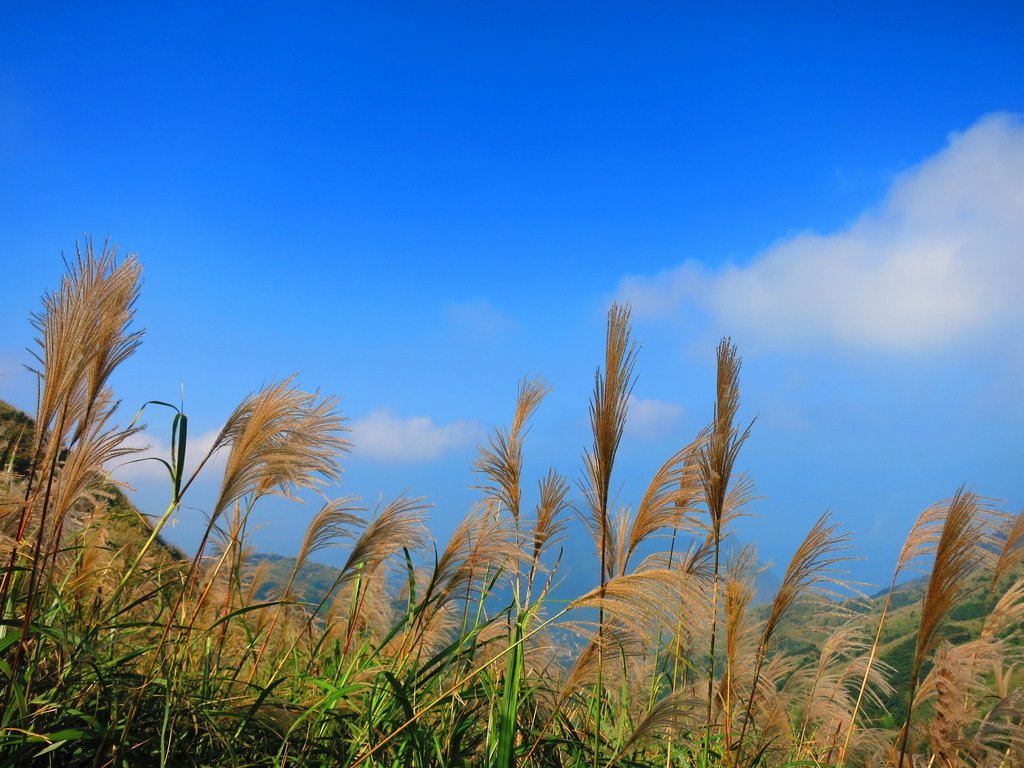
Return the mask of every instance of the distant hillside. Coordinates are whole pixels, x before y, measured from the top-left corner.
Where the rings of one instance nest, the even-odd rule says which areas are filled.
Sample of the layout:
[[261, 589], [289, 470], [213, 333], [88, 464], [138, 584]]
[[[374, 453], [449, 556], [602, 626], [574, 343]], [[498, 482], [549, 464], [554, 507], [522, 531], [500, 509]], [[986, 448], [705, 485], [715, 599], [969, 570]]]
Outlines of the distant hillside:
[[34, 428], [34, 424], [31, 418], [26, 414], [0, 399], [0, 471], [12, 471], [20, 475], [27, 471], [31, 458], [29, 454], [31, 450]]
[[[341, 573], [340, 569], [314, 562], [306, 562], [300, 570], [293, 588], [303, 602], [316, 605], [324, 601], [325, 607], [330, 601], [330, 593]], [[266, 580], [256, 593], [256, 598], [260, 600], [270, 599], [286, 585], [294, 568], [296, 561], [294, 557], [288, 557], [275, 554], [259, 553], [250, 556], [246, 562], [251, 566], [256, 566], [262, 562], [267, 562], [269, 566]]]
[[[31, 454], [35, 430], [34, 419], [5, 401], [0, 400], [0, 471], [10, 471], [19, 476], [28, 471], [32, 459]], [[116, 485], [111, 484], [106, 487], [108, 520], [107, 532], [112, 546], [125, 548], [125, 554], [129, 555], [147, 539], [152, 532], [152, 526], [146, 517]], [[183, 553], [176, 547], [158, 537], [151, 551], [152, 557], [162, 561], [173, 561], [186, 559]]]
[[[897, 727], [905, 718], [909, 704], [908, 695], [909, 673], [916, 647], [916, 638], [921, 616], [921, 608], [928, 582], [926, 575], [901, 584], [895, 588], [881, 639], [878, 658], [896, 670], [890, 680], [896, 691], [884, 702], [886, 711], [870, 706], [865, 707], [866, 714], [879, 720], [886, 727]], [[1002, 592], [990, 593], [988, 581], [992, 575], [983, 573], [975, 576], [967, 586], [967, 596], [956, 606], [940, 630], [940, 636], [949, 641], [958, 644], [978, 637], [988, 614]], [[773, 642], [780, 651], [809, 663], [816, 659], [821, 636], [809, 636], [807, 628], [814, 625], [835, 628], [850, 619], [838, 616], [822, 617], [818, 606], [800, 605], [794, 608]], [[873, 640], [888, 592], [886, 588], [863, 601], [850, 600], [840, 606], [862, 623], [869, 640]], [[754, 610], [755, 619], [762, 620], [767, 616], [769, 605], [761, 605]], [[931, 665], [926, 663], [922, 671], [926, 675]], [[1018, 676], [1024, 684], [1024, 671], [1018, 671]]]

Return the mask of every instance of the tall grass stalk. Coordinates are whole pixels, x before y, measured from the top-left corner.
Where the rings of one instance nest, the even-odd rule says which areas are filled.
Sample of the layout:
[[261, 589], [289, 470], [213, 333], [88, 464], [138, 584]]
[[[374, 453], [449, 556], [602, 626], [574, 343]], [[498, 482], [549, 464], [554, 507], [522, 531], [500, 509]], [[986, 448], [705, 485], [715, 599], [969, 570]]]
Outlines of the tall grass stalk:
[[911, 729], [916, 694], [922, 666], [927, 656], [935, 647], [938, 637], [937, 632], [940, 625], [955, 605], [971, 575], [981, 565], [982, 555], [980, 548], [984, 532], [979, 516], [979, 506], [977, 496], [961, 487], [950, 501], [936, 549], [934, 562], [923, 602], [914, 656], [910, 672], [908, 696], [910, 704], [901, 732], [897, 768], [903, 768]]
[[[588, 523], [595, 538], [599, 555], [599, 581], [602, 594], [609, 574], [610, 536], [610, 491], [613, 468], [626, 423], [629, 397], [635, 382], [634, 372], [638, 346], [631, 340], [630, 309], [614, 303], [608, 313], [603, 374], [600, 368], [595, 375], [594, 390], [590, 405], [590, 419], [593, 441], [591, 450], [585, 453], [586, 489], [590, 510]], [[600, 746], [603, 706], [603, 653], [599, 653], [597, 664], [597, 680], [594, 688], [596, 700], [593, 743], [593, 765], [597, 768]], [[603, 646], [605, 633], [604, 605], [599, 608], [597, 643]]]
[[705, 503], [710, 517], [710, 538], [713, 555], [710, 644], [708, 657], [706, 730], [710, 739], [714, 716], [714, 696], [715, 658], [719, 603], [719, 582], [723, 525], [726, 519], [726, 505], [734, 466], [740, 450], [750, 433], [750, 426], [741, 432], [735, 423], [739, 405], [739, 376], [741, 365], [736, 346], [728, 339], [723, 339], [717, 349], [716, 398], [714, 408], [714, 415], [707, 442], [699, 453], [698, 464]]

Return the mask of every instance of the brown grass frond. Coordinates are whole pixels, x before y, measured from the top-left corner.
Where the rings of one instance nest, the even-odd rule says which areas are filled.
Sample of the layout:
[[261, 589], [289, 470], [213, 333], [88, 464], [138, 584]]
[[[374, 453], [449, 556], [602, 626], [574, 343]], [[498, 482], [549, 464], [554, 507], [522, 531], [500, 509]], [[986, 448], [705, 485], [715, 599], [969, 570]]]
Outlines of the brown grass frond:
[[727, 741], [732, 727], [735, 704], [738, 700], [738, 691], [749, 676], [743, 670], [752, 670], [755, 664], [757, 643], [749, 617], [749, 605], [754, 596], [757, 576], [759, 572], [755, 547], [748, 545], [735, 552], [727, 563], [720, 591], [725, 633], [725, 665], [712, 697], [712, 704], [720, 707]]
[[255, 603], [257, 596], [267, 584], [271, 574], [272, 564], [270, 560], [265, 559], [259, 561], [253, 565], [246, 567], [242, 576], [245, 589], [242, 600], [245, 605], [250, 605]]
[[628, 306], [613, 304], [608, 311], [604, 371], [598, 370], [595, 374], [594, 392], [590, 405], [590, 420], [594, 445], [583, 455], [587, 482], [586, 493], [590, 508], [590, 526], [601, 560], [601, 581], [611, 575], [607, 567], [606, 556], [610, 548], [609, 503], [613, 466], [626, 423], [628, 400], [635, 381], [634, 373], [638, 347], [630, 337], [630, 310]]
[[992, 586], [994, 587], [1006, 574], [1011, 572], [1024, 561], [1024, 510], [1011, 520], [1013, 521], [1008, 527], [993, 572]]
[[743, 444], [749, 436], [751, 426], [742, 431], [735, 425], [740, 393], [739, 378], [741, 363], [736, 346], [726, 337], [720, 343], [717, 349], [717, 364], [716, 397], [713, 420], [709, 436], [698, 454], [698, 470], [705, 501], [711, 520], [713, 537], [720, 538], [730, 481], [736, 459]]
[[755, 494], [755, 483], [748, 473], [743, 472], [736, 476], [732, 481], [726, 496], [722, 511], [720, 523], [720, 531], [724, 540], [728, 535], [728, 530], [734, 521], [749, 514], [747, 510], [749, 504], [759, 498]]
[[851, 560], [851, 556], [840, 554], [852, 548], [850, 533], [839, 533], [839, 523], [830, 523], [830, 514], [826, 511], [810, 530], [791, 560], [780, 586], [771, 604], [771, 608], [762, 635], [762, 644], [767, 644], [785, 613], [803, 595], [814, 594], [827, 598], [841, 598], [849, 587], [845, 577], [846, 571], [835, 567]]
[[[727, 565], [722, 592], [722, 603], [725, 622], [726, 658], [726, 668], [727, 672], [738, 668], [742, 641], [748, 636], [748, 608], [754, 596], [758, 570], [756, 550], [752, 545], [747, 545], [738, 551]], [[727, 680], [725, 685], [732, 685]], [[728, 692], [734, 694], [734, 689]]]
[[866, 637], [864, 627], [855, 619], [839, 627], [827, 636], [822, 644], [816, 665], [799, 669], [786, 683], [786, 690], [792, 692], [793, 702], [804, 710], [799, 733], [794, 741], [798, 749], [804, 749], [808, 754], [822, 756], [830, 754], [839, 746], [838, 741], [853, 722], [861, 695], [859, 691], [861, 681], [866, 677], [865, 697], [876, 706], [881, 707], [884, 699], [894, 692], [887, 678], [893, 669], [883, 662], [869, 663], [868, 651], [870, 644]]
[[510, 573], [517, 569], [520, 560], [527, 556], [520, 548], [515, 539], [514, 531], [505, 518], [495, 516], [493, 506], [484, 504], [471, 511], [458, 525], [438, 561], [431, 579], [431, 585], [425, 598], [443, 604], [452, 599], [471, 599], [476, 595], [483, 580], [499, 571]]
[[977, 520], [978, 500], [974, 494], [961, 488], [950, 501], [939, 541], [936, 548], [935, 560], [924, 599], [913, 667], [918, 670], [938, 639], [937, 630], [962, 595], [970, 577], [982, 562], [979, 548], [985, 532]]
[[478, 487], [486, 493], [489, 498], [494, 498], [518, 521], [520, 515], [521, 499], [522, 456], [524, 433], [529, 420], [551, 388], [542, 378], [521, 380], [511, 426], [507, 431], [499, 427], [486, 446], [480, 446], [474, 464], [475, 471], [485, 477], [485, 483]]
[[633, 571], [639, 571], [662, 568], [676, 569], [710, 582], [713, 577], [712, 567], [713, 546], [709, 539], [701, 539], [688, 542], [685, 549], [668, 552], [664, 551], [651, 553], [644, 558]]
[[[767, 659], [763, 659], [759, 669], [741, 671], [737, 687], [749, 687], [748, 708], [743, 711], [739, 737], [735, 740], [735, 746], [741, 749], [744, 745], [744, 735], [753, 726], [757, 726], [750, 731], [753, 741], [744, 752], [748, 754], [771, 749], [773, 753], [762, 762], [772, 766], [779, 762], [777, 753], [787, 747], [786, 741], [792, 726], [782, 683], [792, 675], [797, 663], [795, 659], [782, 654], [776, 654]], [[736, 765], [743, 764], [737, 760]]]
[[[892, 575], [891, 581], [878, 623], [874, 642], [871, 647], [867, 665], [851, 724], [839, 754], [840, 764], [845, 758], [846, 751], [854, 732], [853, 726], [868, 683], [868, 676], [878, 650], [886, 623], [893, 594], [901, 572], [906, 568], [927, 572], [926, 566], [935, 555], [940, 544], [954, 499], [948, 499], [931, 505], [924, 509], [912, 527], [905, 540]], [[906, 727], [902, 741], [905, 746], [909, 731]], [[982, 537], [979, 532], [977, 540], [980, 545]], [[979, 564], [982, 559], [979, 552]]]
[[[586, 640], [586, 644], [577, 653], [573, 662], [553, 687], [549, 709], [553, 716], [571, 699], [577, 698], [583, 707], [587, 707], [586, 694], [601, 681], [604, 687], [614, 687], [614, 681], [610, 681], [622, 667], [623, 663], [629, 665], [633, 659], [644, 655], [645, 649], [635, 635], [621, 623], [609, 621], [601, 634], [595, 631], [592, 621], [567, 622], [562, 626]], [[620, 672], [618, 682], [625, 683]]]
[[293, 376], [281, 382], [268, 385], [258, 392], [245, 398], [232, 414], [216, 439], [208, 457], [225, 446], [231, 445], [220, 492], [214, 508], [215, 517], [242, 496], [275, 494], [294, 499], [298, 490], [304, 488], [318, 488], [326, 482], [340, 478], [339, 455], [350, 450], [350, 443], [340, 434], [346, 430], [344, 417], [337, 413], [338, 399], [333, 397], [320, 398], [316, 393], [305, 393], [292, 385]]
[[620, 622], [634, 637], [653, 638], [660, 628], [677, 626], [682, 610], [703, 594], [703, 583], [687, 574], [672, 570], [651, 570], [618, 576], [574, 600], [569, 605], [570, 609], [599, 609]]
[[716, 349], [716, 395], [712, 422], [697, 457], [698, 474], [704, 502], [709, 516], [709, 528], [707, 537], [713, 553], [712, 574], [711, 618], [707, 665], [707, 707], [706, 724], [709, 737], [712, 726], [715, 700], [713, 682], [714, 678], [719, 602], [719, 581], [721, 546], [724, 526], [728, 521], [726, 514], [734, 465], [743, 444], [749, 436], [752, 423], [742, 433], [735, 424], [740, 394], [739, 377], [741, 362], [736, 347], [729, 338], [723, 338]]
[[683, 690], [671, 694], [657, 701], [636, 725], [612, 758], [607, 764], [608, 768], [617, 763], [633, 749], [647, 740], [677, 736], [696, 729], [700, 724], [697, 711], [703, 707], [703, 701], [690, 697], [687, 691]]
[[121, 458], [138, 451], [124, 444], [128, 438], [139, 431], [139, 427], [120, 429], [111, 424], [118, 406], [109, 389], [105, 389], [96, 394], [90, 418], [83, 426], [78, 439], [67, 453], [55, 480], [52, 504], [54, 519], [60, 521], [81, 501], [96, 502], [101, 497], [105, 498], [111, 482], [107, 469]]
[[628, 531], [628, 539], [623, 537], [623, 552], [619, 555], [618, 572], [623, 574], [628, 567], [628, 563], [642, 542], [660, 534], [669, 535], [680, 530], [696, 533], [703, 531], [703, 525], [695, 518], [696, 507], [695, 503], [699, 490], [695, 458], [699, 450], [699, 443], [695, 441], [681, 449], [672, 456], [658, 469], [644, 493]]
[[556, 700], [556, 707], [573, 693], [585, 685], [590, 684], [595, 676], [597, 667], [597, 659], [603, 650], [595, 635], [580, 651], [565, 676], [560, 689], [559, 695]]
[[[893, 584], [897, 580], [899, 573], [906, 568], [920, 572], [929, 573], [932, 558], [936, 556], [950, 510], [963, 492], [962, 487], [954, 497], [932, 504], [921, 513], [907, 537], [901, 550], [893, 576]], [[979, 526], [980, 536], [977, 543], [989, 544], [990, 540], [998, 537], [998, 529], [1006, 524], [1006, 516], [994, 509], [990, 501], [971, 493], [972, 503], [975, 509], [973, 516]], [[1024, 542], [1018, 542], [1012, 533], [1004, 539], [1011, 551]], [[1024, 523], [1018, 535], [1024, 537]], [[978, 556], [982, 557], [986, 553], [979, 549]], [[1004, 564], [1012, 567], [1011, 560]]]
[[625, 564], [627, 557], [627, 551], [633, 519], [630, 508], [623, 507], [611, 515], [608, 527], [608, 548], [605, 557], [608, 575], [622, 575], [625, 571]]
[[520, 383], [516, 407], [511, 424], [510, 433], [516, 435], [521, 434], [543, 400], [551, 390], [549, 383], [541, 377], [537, 376], [531, 379], [523, 379]]
[[[219, 615], [225, 615], [233, 608], [240, 607], [239, 599], [242, 593], [241, 576], [245, 561], [254, 552], [247, 544], [247, 516], [242, 510], [240, 504], [235, 503], [226, 525], [215, 525], [211, 536], [214, 546], [209, 561], [197, 575], [199, 590], [198, 597], [188, 596], [185, 607], [193, 611], [193, 624], [203, 613], [210, 622]], [[286, 588], [284, 599], [291, 599]], [[225, 623], [221, 631], [228, 629]]]
[[[600, 670], [608, 660], [609, 650], [614, 644], [608, 642], [614, 634], [614, 628], [610, 627], [608, 632], [601, 635], [590, 633], [588, 642], [576, 655], [575, 659], [559, 683], [555, 681], [544, 688], [543, 703], [544, 715], [535, 740], [527, 754], [525, 763], [537, 748], [548, 729], [576, 693], [595, 683], [600, 677]], [[580, 631], [570, 626], [575, 631]]]
[[43, 311], [31, 315], [32, 324], [38, 332], [36, 357], [42, 384], [37, 411], [34, 453], [38, 453], [43, 441], [50, 439], [52, 447], [75, 441], [91, 406], [115, 368], [132, 354], [140, 344], [143, 332], [129, 330], [140, 289], [141, 267], [133, 254], [117, 264], [117, 247], [104, 242], [99, 254], [95, 253], [91, 238], [86, 238], [84, 248], [76, 242], [75, 260], [66, 261], [66, 272], [57, 291], [42, 296]]
[[979, 514], [979, 497], [961, 487], [949, 502], [944, 514], [938, 514], [944, 520], [935, 550], [935, 558], [923, 601], [914, 657], [911, 665], [909, 692], [911, 703], [900, 739], [900, 753], [896, 768], [902, 768], [910, 736], [915, 697], [923, 663], [928, 655], [935, 647], [939, 639], [938, 629], [962, 596], [971, 576], [983, 562], [982, 544], [986, 533]]
[[1018, 578], [1003, 594], [993, 607], [986, 618], [981, 633], [981, 639], [993, 640], [1008, 632], [1019, 634], [1024, 631], [1024, 578]]
[[919, 563], [933, 555], [938, 544], [949, 508], [949, 499], [927, 507], [922, 511], [905, 540], [897, 561], [894, 573], [894, 581], [904, 568], [920, 567]]
[[539, 482], [539, 501], [537, 505], [535, 523], [532, 535], [533, 541], [533, 558], [536, 562], [548, 546], [557, 539], [564, 530], [566, 524], [561, 515], [570, 505], [568, 500], [569, 482], [553, 469]]
[[337, 590], [328, 611], [331, 621], [328, 631], [344, 641], [354, 636], [368, 637], [375, 642], [382, 638], [395, 621], [395, 609], [389, 589], [388, 574], [381, 569], [361, 573], [358, 580], [349, 580]]
[[428, 505], [424, 504], [422, 498], [410, 498], [402, 495], [377, 511], [354, 544], [342, 569], [340, 580], [345, 581], [353, 577], [360, 571], [375, 571], [390, 557], [404, 548], [412, 552], [423, 550], [426, 540], [424, 522]]
[[934, 702], [934, 713], [927, 725], [928, 744], [936, 765], [946, 768], [958, 768], [962, 764], [961, 751], [970, 748], [967, 730], [977, 719], [977, 708], [986, 693], [979, 663], [985, 667], [997, 661], [1000, 655], [997, 644], [983, 640], [977, 640], [958, 646], [944, 641], [935, 651], [933, 667], [921, 685], [915, 700], [915, 708], [928, 699]]
[[781, 620], [797, 599], [804, 595], [816, 595], [827, 599], [842, 597], [841, 589], [849, 589], [844, 577], [846, 572], [835, 567], [852, 559], [843, 553], [851, 548], [849, 533], [840, 533], [838, 524], [830, 523], [830, 515], [826, 511], [812, 527], [791, 560], [780, 586], [774, 598], [762, 632], [754, 670], [753, 684], [743, 719], [737, 746], [739, 753], [744, 749], [744, 736], [750, 723], [761, 674], [770, 641]]
[[974, 738], [974, 742], [977, 746], [975, 752], [990, 758], [991, 764], [998, 766], [1015, 766], [1024, 764], [1024, 687], [1018, 687], [1012, 691], [1000, 696], [982, 720], [982, 724]]
[[103, 594], [110, 591], [116, 584], [113, 568], [113, 547], [108, 536], [110, 528], [109, 515], [103, 504], [95, 504], [85, 521], [80, 535], [77, 559], [67, 586], [68, 594], [81, 605], [92, 604]]
[[[124, 454], [123, 441], [131, 432], [115, 430], [109, 422], [116, 405], [104, 386], [114, 369], [134, 352], [141, 340], [142, 332], [129, 330], [139, 289], [141, 267], [132, 255], [118, 265], [115, 248], [104, 245], [99, 256], [94, 252], [91, 239], [86, 239], [84, 250], [76, 243], [76, 260], [66, 262], [67, 270], [57, 291], [43, 295], [43, 311], [31, 315], [31, 321], [38, 334], [33, 354], [39, 365], [36, 421], [22, 503], [3, 516], [12, 538], [8, 567], [0, 581], [0, 599], [6, 601], [19, 548], [31, 528], [35, 537], [28, 591], [33, 594], [44, 571], [57, 560], [67, 515], [83, 499], [99, 491], [98, 477], [105, 475], [104, 462]], [[33, 597], [26, 611], [26, 627], [33, 610]]]
[[[362, 508], [352, 506], [355, 500], [352, 496], [328, 501], [315, 516], [308, 527], [291, 572], [282, 592], [281, 599], [284, 603], [298, 603], [298, 596], [292, 590], [303, 567], [311, 555], [335, 543], [341, 538], [354, 538], [354, 529], [366, 526], [366, 521], [351, 511]], [[273, 631], [285, 608], [283, 604], [278, 607], [268, 631], [268, 635]], [[346, 571], [343, 569], [339, 575], [339, 580], [345, 580]], [[329, 593], [323, 596], [322, 605], [329, 597]], [[335, 584], [331, 591], [338, 586]]]
[[366, 526], [366, 520], [353, 512], [366, 511], [361, 507], [355, 506], [356, 498], [349, 496], [328, 501], [314, 517], [307, 528], [302, 544], [296, 556], [295, 570], [296, 574], [313, 554], [339, 542], [339, 539], [355, 539], [355, 531]]

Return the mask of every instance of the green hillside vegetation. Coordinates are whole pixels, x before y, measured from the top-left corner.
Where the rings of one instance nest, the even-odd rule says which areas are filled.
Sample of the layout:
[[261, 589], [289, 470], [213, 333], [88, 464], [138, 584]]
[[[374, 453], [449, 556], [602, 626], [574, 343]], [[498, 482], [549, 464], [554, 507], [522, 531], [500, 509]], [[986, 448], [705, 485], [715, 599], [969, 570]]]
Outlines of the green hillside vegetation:
[[[896, 585], [886, 615], [878, 649], [878, 660], [891, 670], [888, 676], [894, 690], [865, 706], [865, 713], [871, 720], [894, 729], [907, 718], [910, 706], [908, 687], [929, 577], [924, 576]], [[821, 615], [821, 605], [798, 605], [779, 632], [776, 648], [779, 652], [791, 656], [801, 665], [813, 663], [818, 654], [820, 643], [828, 630], [834, 630], [848, 622], [866, 632], [873, 631], [878, 625], [885, 607], [888, 591], [883, 591], [869, 598], [849, 600], [833, 616]], [[1006, 576], [1002, 585], [992, 585], [990, 573], [976, 573], [963, 586], [963, 597], [938, 628], [937, 635], [944, 643], [961, 644], [979, 640], [998, 598], [1014, 580], [1023, 574], [1019, 570]], [[1021, 655], [1022, 638], [1017, 627], [1005, 627], [999, 635], [1016, 656]], [[1009, 686], [1014, 690], [1024, 688], [1024, 668], [1010, 671]], [[754, 614], [763, 621], [770, 608], [760, 605]], [[818, 627], [818, 635], [808, 635], [809, 624]], [[921, 670], [927, 675], [933, 665], [925, 661]]]
[[[963, 487], [920, 513], [901, 552], [891, 581], [922, 571], [923, 578], [860, 602], [845, 573], [854, 542], [827, 513], [798, 541], [771, 601], [755, 608], [759, 567], [753, 547], [730, 547], [730, 533], [754, 495], [753, 482], [735, 469], [751, 427], [738, 421], [741, 360], [728, 338], [718, 345], [716, 387], [708, 425], [666, 458], [629, 508], [617, 505], [614, 469], [638, 359], [627, 306], [612, 305], [590, 405], [592, 442], [585, 453], [575, 500], [570, 480], [551, 470], [535, 481], [522, 475], [530, 423], [551, 387], [539, 378], [523, 378], [507, 425], [496, 427], [473, 461], [481, 496], [446, 543], [433, 542], [426, 529], [427, 502], [402, 495], [370, 514], [352, 497], [330, 497], [350, 446], [337, 399], [303, 391], [290, 379], [270, 383], [242, 399], [209, 450], [222, 456], [223, 473], [196, 550], [183, 554], [163, 543], [159, 534], [189, 497], [199, 469], [187, 473], [188, 414], [166, 405], [171, 427], [167, 507], [144, 519], [112, 485], [105, 469], [133, 454], [107, 381], [142, 342], [132, 326], [142, 267], [87, 242], [33, 322], [39, 342], [40, 396], [34, 422], [2, 408], [0, 493], [0, 764], [74, 766], [235, 766], [669, 768], [925, 767], [1013, 768], [1024, 764], [1024, 654], [1024, 521]], [[309, 488], [326, 494], [294, 558], [252, 555], [249, 517], [267, 495], [297, 499]], [[561, 544], [569, 515], [581, 517], [592, 537], [598, 576], [584, 593], [558, 600], [552, 593], [566, 566]], [[341, 552], [338, 569], [314, 565], [326, 548]]]
[[255, 598], [259, 600], [277, 599], [293, 574], [296, 573], [294, 589], [298, 601], [313, 606], [321, 606], [321, 612], [336, 595], [340, 569], [312, 561], [306, 561], [296, 570], [296, 558], [269, 553], [254, 553], [246, 560], [249, 567], [255, 570], [263, 563], [267, 563], [262, 573], [262, 585], [255, 593]]
[[[137, 554], [153, 530], [150, 523], [117, 485], [108, 482], [101, 484], [96, 493], [101, 503], [95, 508], [96, 516], [95, 524], [102, 518], [107, 547], [127, 557]], [[35, 436], [35, 424], [31, 416], [0, 399], [0, 440], [2, 465], [7, 472], [15, 476], [24, 476], [30, 465]], [[158, 536], [146, 553], [147, 560], [155, 567], [185, 560], [184, 554]]]
[[28, 470], [31, 460], [30, 454], [34, 432], [33, 422], [28, 415], [0, 400], [0, 468], [8, 472], [23, 474]]

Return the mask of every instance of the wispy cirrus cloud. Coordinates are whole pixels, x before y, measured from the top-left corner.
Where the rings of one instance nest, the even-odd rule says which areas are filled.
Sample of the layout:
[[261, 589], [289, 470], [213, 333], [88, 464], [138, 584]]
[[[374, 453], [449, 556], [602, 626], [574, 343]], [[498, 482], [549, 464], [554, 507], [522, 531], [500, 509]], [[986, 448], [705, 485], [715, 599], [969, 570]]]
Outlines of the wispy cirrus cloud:
[[685, 412], [684, 407], [676, 403], [652, 399], [639, 398], [634, 395], [629, 395], [628, 408], [625, 432], [634, 437], [642, 439], [653, 439], [670, 433], [677, 427]]
[[466, 448], [483, 438], [485, 431], [481, 423], [470, 420], [457, 420], [439, 426], [428, 416], [401, 417], [389, 409], [378, 409], [361, 419], [352, 422], [350, 438], [354, 446], [354, 455], [382, 462], [402, 462], [419, 463], [433, 461], [448, 453]]
[[470, 301], [448, 304], [444, 309], [445, 319], [461, 333], [469, 338], [480, 340], [493, 338], [504, 334], [514, 329], [516, 325], [514, 319], [489, 301], [479, 299]]
[[985, 116], [964, 132], [951, 134], [944, 149], [897, 177], [881, 205], [864, 213], [845, 229], [829, 234], [803, 233], [781, 240], [745, 264], [711, 269], [691, 260], [654, 276], [626, 276], [619, 285], [619, 297], [631, 302], [637, 315], [664, 316], [695, 307], [707, 313], [717, 326], [729, 333], [742, 331], [764, 343], [792, 345], [814, 340], [868, 348], [901, 349], [939, 348], [997, 328], [1024, 328], [1024, 181], [1024, 120], [1017, 115], [997, 114]]

